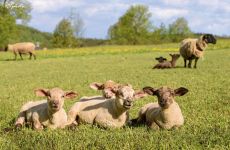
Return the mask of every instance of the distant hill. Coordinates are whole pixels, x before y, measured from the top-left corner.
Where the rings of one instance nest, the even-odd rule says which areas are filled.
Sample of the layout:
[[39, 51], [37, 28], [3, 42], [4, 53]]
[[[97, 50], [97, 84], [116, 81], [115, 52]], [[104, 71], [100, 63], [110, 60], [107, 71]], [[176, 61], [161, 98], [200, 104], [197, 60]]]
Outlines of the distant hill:
[[44, 32], [42, 32], [34, 28], [27, 26], [21, 25], [17, 25], [17, 41], [20, 42], [32, 42], [36, 44], [36, 42], [39, 42], [40, 43], [40, 47], [43, 48], [45, 47], [50, 48], [52, 47], [52, 41], [51, 43], [52, 37], [52, 33]]

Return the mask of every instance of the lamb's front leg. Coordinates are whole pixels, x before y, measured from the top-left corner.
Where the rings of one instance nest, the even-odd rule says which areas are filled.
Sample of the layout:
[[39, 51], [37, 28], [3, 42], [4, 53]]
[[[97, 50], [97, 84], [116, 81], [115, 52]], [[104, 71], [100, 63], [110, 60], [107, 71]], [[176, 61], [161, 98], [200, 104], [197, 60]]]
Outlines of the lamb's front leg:
[[33, 129], [36, 130], [43, 130], [43, 127], [39, 120], [39, 116], [38, 113], [34, 112], [32, 115], [32, 119]]
[[170, 129], [173, 127], [168, 123], [165, 123], [159, 120], [156, 120], [155, 122], [160, 128], [169, 130]]
[[68, 113], [67, 118], [67, 123], [65, 125], [66, 127], [73, 128], [73, 127], [78, 125], [77, 121], [76, 121], [78, 110], [76, 106], [73, 106]]

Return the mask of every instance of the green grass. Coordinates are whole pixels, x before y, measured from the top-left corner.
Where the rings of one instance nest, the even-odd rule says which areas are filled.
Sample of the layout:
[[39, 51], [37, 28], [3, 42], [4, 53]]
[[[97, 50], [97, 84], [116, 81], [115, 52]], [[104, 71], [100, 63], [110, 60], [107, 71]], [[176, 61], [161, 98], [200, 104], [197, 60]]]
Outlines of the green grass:
[[[168, 53], [177, 51], [177, 45], [170, 45], [146, 46], [110, 46], [86, 48], [75, 50], [56, 51], [52, 50], [37, 52], [38, 60], [34, 61], [25, 60], [23, 61], [4, 61], [12, 58], [14, 54], [8, 53], [0, 53], [0, 115], [0, 149], [128, 149], [230, 149], [230, 78], [230, 64], [229, 60], [230, 54], [230, 49], [223, 49], [211, 48], [206, 52], [203, 60], [198, 60], [198, 69], [183, 69], [183, 61], [180, 57], [177, 64], [178, 68], [166, 70], [152, 70], [151, 67], [156, 63], [154, 56], [164, 56], [169, 58]], [[147, 130], [146, 126], [134, 127], [127, 127], [120, 129], [103, 129], [89, 125], [81, 125], [75, 131], [63, 130], [47, 130], [39, 132], [26, 128], [18, 132], [13, 132], [5, 133], [1, 131], [5, 128], [9, 127], [12, 121], [17, 115], [22, 104], [29, 100], [37, 100], [41, 99], [34, 96], [33, 89], [40, 87], [51, 88], [57, 86], [67, 90], [71, 89], [80, 93], [80, 97], [65, 102], [65, 109], [67, 110], [82, 96], [91, 96], [100, 94], [100, 92], [93, 91], [89, 87], [89, 83], [96, 81], [102, 82], [110, 79], [123, 83], [130, 83], [137, 89], [147, 86], [159, 87], [165, 85], [173, 88], [177, 88], [183, 86], [189, 89], [189, 93], [181, 97], [175, 97], [182, 110], [185, 120], [184, 126], [178, 130], [166, 131], [162, 131]], [[131, 118], [135, 118], [140, 107], [147, 103], [156, 101], [156, 97], [148, 97], [143, 99], [138, 100], [130, 111]]]

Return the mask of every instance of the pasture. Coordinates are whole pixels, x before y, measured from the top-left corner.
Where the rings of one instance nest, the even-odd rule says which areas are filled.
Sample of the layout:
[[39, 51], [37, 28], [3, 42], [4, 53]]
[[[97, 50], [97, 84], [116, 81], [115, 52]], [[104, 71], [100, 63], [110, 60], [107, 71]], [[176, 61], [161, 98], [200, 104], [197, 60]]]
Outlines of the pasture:
[[[11, 61], [13, 54], [9, 52], [5, 53], [0, 53], [0, 116], [0, 149], [122, 149], [126, 150], [133, 149], [230, 149], [230, 65], [229, 59], [230, 53], [229, 45], [221, 41], [216, 46], [209, 46], [209, 48], [205, 53], [204, 59], [198, 61], [198, 69], [193, 69], [183, 68], [183, 61], [180, 57], [177, 63], [178, 68], [165, 70], [154, 70], [150, 68], [157, 62], [153, 59], [157, 56], [164, 56], [170, 59], [168, 53], [178, 53], [178, 44], [168, 44], [145, 46], [105, 46], [99, 47], [81, 48], [73, 50], [49, 50], [36, 52], [38, 60], [28, 60], [28, 56], [24, 56], [25, 60]], [[29, 100], [38, 100], [41, 98], [35, 97], [33, 90], [39, 87], [49, 88], [56, 87], [60, 87], [66, 90], [74, 90], [81, 95], [73, 100], [66, 100], [65, 105], [66, 112], [82, 96], [87, 96], [100, 95], [101, 93], [93, 90], [88, 87], [91, 82], [103, 82], [110, 79], [122, 83], [130, 83], [134, 88], [139, 89], [147, 86], [160, 87], [166, 85], [173, 88], [177, 88], [183, 86], [189, 89], [189, 93], [181, 97], [176, 97], [176, 101], [180, 106], [185, 119], [185, 125], [178, 130], [164, 131], [147, 130], [146, 126], [130, 127], [126, 127], [119, 129], [103, 129], [90, 125], [81, 125], [74, 130], [63, 129], [55, 130], [46, 130], [38, 132], [23, 127], [22, 131], [4, 133], [3, 129], [12, 125], [12, 121], [17, 115], [22, 104]], [[131, 118], [135, 118], [140, 107], [147, 103], [157, 101], [156, 97], [149, 96], [135, 102], [134, 107], [130, 109]]]

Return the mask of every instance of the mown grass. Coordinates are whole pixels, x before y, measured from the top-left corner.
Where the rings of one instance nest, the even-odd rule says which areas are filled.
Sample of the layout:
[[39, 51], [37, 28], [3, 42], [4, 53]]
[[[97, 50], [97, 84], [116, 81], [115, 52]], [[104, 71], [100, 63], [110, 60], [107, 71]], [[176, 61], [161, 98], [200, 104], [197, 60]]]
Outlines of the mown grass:
[[[230, 73], [230, 65], [229, 61], [230, 53], [230, 49], [207, 50], [204, 59], [198, 61], [198, 69], [183, 69], [183, 61], [180, 57], [177, 68], [166, 70], [152, 70], [151, 68], [155, 63], [154, 56], [164, 56], [169, 58], [168, 53], [177, 51], [177, 48], [173, 49], [173, 44], [167, 46], [162, 45], [158, 50], [156, 46], [139, 46], [135, 47], [123, 46], [115, 46], [84, 48], [76, 50], [57, 51], [51, 50], [37, 52], [38, 60], [34, 61], [25, 60], [23, 61], [4, 61], [12, 58], [14, 54], [8, 53], [0, 53], [0, 105], [0, 149], [128, 149], [230, 149], [230, 81], [229, 77]], [[17, 115], [22, 104], [29, 100], [37, 100], [41, 99], [34, 96], [33, 89], [40, 87], [51, 88], [57, 86], [67, 90], [71, 89], [80, 93], [80, 97], [85, 96], [97, 95], [101, 93], [94, 91], [89, 88], [89, 83], [96, 81], [102, 82], [110, 79], [123, 83], [130, 83], [137, 89], [147, 86], [159, 87], [165, 85], [175, 88], [183, 86], [189, 89], [189, 93], [184, 96], [175, 98], [181, 107], [185, 120], [184, 126], [178, 130], [166, 131], [159, 131], [147, 130], [146, 126], [134, 127], [127, 127], [120, 129], [103, 129], [89, 125], [81, 125], [75, 131], [63, 130], [47, 130], [39, 132], [26, 128], [21, 131], [5, 133], [3, 129], [10, 126], [13, 120]], [[140, 107], [147, 103], [156, 101], [156, 97], [147, 97], [137, 101], [134, 106], [130, 111], [131, 118], [135, 118]], [[65, 102], [65, 109], [68, 110], [79, 98]]]

